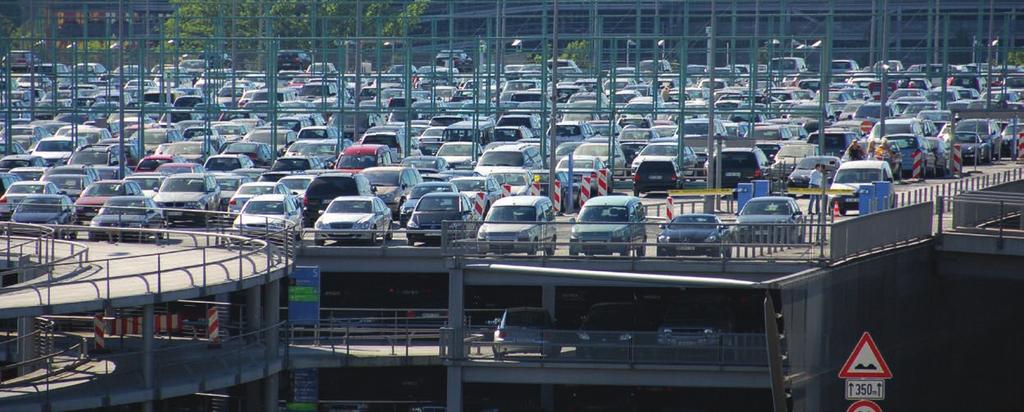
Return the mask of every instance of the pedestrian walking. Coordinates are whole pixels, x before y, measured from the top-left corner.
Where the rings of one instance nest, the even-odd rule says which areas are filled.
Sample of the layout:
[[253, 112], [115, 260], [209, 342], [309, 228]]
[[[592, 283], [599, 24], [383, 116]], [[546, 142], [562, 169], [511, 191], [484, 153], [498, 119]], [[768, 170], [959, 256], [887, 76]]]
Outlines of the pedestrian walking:
[[821, 203], [821, 197], [820, 190], [823, 186], [824, 178], [824, 164], [816, 164], [809, 177], [809, 188], [816, 191], [810, 195], [810, 202], [808, 208], [808, 214], [815, 214], [820, 213]]

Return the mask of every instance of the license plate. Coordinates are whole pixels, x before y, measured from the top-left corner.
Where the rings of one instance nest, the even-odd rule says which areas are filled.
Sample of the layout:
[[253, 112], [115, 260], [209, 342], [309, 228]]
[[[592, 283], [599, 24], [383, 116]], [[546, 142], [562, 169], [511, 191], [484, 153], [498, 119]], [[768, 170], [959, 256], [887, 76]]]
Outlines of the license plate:
[[844, 200], [846, 201], [844, 202], [849, 203], [854, 203], [858, 201], [858, 199], [852, 198], [848, 198]]
[[183, 214], [183, 212], [177, 211], [169, 211], [165, 214], [167, 214], [167, 216], [182, 216]]
[[727, 177], [740, 177], [741, 173], [739, 172], [728, 172], [724, 174]]
[[677, 250], [687, 251], [691, 251], [695, 249], [695, 247], [693, 246], [681, 246], [677, 247]]
[[663, 176], [659, 175], [649, 175], [649, 178], [655, 180], [659, 180], [663, 178]]

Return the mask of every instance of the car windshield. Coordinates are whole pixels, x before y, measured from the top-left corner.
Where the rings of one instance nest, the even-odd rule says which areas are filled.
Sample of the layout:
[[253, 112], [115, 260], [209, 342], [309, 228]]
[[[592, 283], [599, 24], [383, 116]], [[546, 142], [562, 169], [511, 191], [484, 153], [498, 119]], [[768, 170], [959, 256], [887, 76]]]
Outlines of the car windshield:
[[581, 212], [579, 221], [584, 222], [623, 222], [628, 221], [628, 209], [624, 206], [585, 206]]
[[500, 184], [508, 184], [514, 186], [524, 186], [529, 183], [528, 179], [528, 175], [523, 173], [493, 173], [489, 175], [494, 178]]
[[140, 199], [110, 199], [99, 212], [100, 215], [112, 215], [121, 214], [138, 215], [145, 214], [147, 210], [147, 206], [145, 201]]
[[496, 129], [494, 132], [494, 140], [496, 141], [509, 142], [518, 140], [520, 138], [519, 135], [515, 129]]
[[524, 155], [522, 152], [502, 151], [490, 151], [482, 155], [478, 163], [479, 166], [522, 166], [524, 163]]
[[918, 144], [917, 140], [913, 137], [909, 136], [903, 137], [893, 137], [888, 137], [888, 142], [893, 145], [900, 149], [914, 149], [918, 148]]
[[567, 155], [575, 150], [580, 144], [576, 142], [571, 142], [565, 143], [559, 145], [556, 149], [556, 157], [562, 157]]
[[371, 167], [376, 165], [376, 155], [343, 155], [338, 163], [338, 168], [361, 169]]
[[283, 202], [279, 201], [247, 201], [241, 213], [250, 214], [279, 215], [284, 213], [285, 207]]
[[880, 180], [881, 176], [879, 170], [875, 169], [840, 169], [837, 173], [834, 179], [834, 183], [869, 183]]
[[295, 148], [293, 147], [294, 152], [301, 155], [334, 155], [336, 146], [333, 142], [329, 144], [305, 144]]
[[464, 180], [453, 180], [452, 183], [457, 187], [460, 192], [473, 191], [479, 192], [485, 190], [485, 181], [481, 179], [468, 179]]
[[473, 145], [463, 144], [459, 144], [455, 145], [451, 144], [444, 144], [438, 150], [436, 154], [439, 156], [471, 156], [473, 149]]
[[367, 200], [339, 200], [337, 201], [332, 201], [328, 207], [325, 213], [346, 213], [361, 214], [372, 213], [372, 202]]
[[646, 129], [628, 128], [621, 131], [619, 136], [621, 140], [649, 140], [650, 136], [650, 131]]
[[7, 194], [41, 194], [45, 192], [45, 184], [28, 184], [26, 185], [13, 185], [7, 190]]
[[417, 201], [416, 211], [454, 211], [458, 210], [458, 204], [459, 198], [455, 196], [429, 196], [421, 198], [418, 203]]
[[216, 181], [218, 185], [222, 191], [236, 191], [242, 183], [240, 178], [235, 178], [217, 178]]
[[60, 198], [33, 198], [31, 199], [27, 199], [19, 204], [15, 212], [16, 213], [56, 213], [61, 211]]
[[[581, 169], [594, 169], [594, 160], [590, 159], [574, 159], [573, 163], [573, 167], [574, 171]], [[559, 169], [569, 169], [567, 158], [560, 161], [557, 167]]]
[[955, 133], [955, 141], [959, 143], [977, 143], [978, 138], [978, 134], [972, 133]]
[[154, 170], [161, 165], [168, 163], [172, 163], [175, 161], [172, 159], [144, 159], [138, 163], [138, 168], [146, 170]]
[[745, 216], [754, 215], [788, 215], [794, 213], [787, 202], [773, 201], [749, 201], [744, 207], [741, 212], [741, 215]]
[[516, 311], [509, 311], [505, 317], [503, 326], [528, 327], [535, 327], [542, 328], [550, 325], [547, 314], [543, 311], [537, 310], [520, 310]]
[[756, 156], [751, 152], [722, 152], [722, 169], [749, 168], [757, 166]]
[[245, 153], [256, 152], [258, 145], [254, 143], [243, 143], [237, 142], [229, 145], [223, 152], [229, 154], [233, 154], [237, 153], [240, 154]]
[[237, 190], [236, 194], [250, 195], [254, 195], [269, 194], [275, 193], [276, 186], [270, 185], [266, 185], [262, 184], [260, 185], [243, 185]]
[[376, 186], [398, 186], [399, 182], [400, 170], [364, 170], [363, 175], [367, 177], [371, 185]]
[[125, 193], [124, 185], [120, 183], [97, 183], [92, 185], [84, 191], [83, 195], [98, 196], [113, 196], [126, 194]]
[[492, 222], [504, 222], [508, 221], [523, 222], [531, 222], [536, 221], [536, 209], [532, 206], [498, 206], [491, 209], [488, 213], [486, 220]]
[[310, 164], [309, 159], [299, 158], [286, 159], [282, 158], [276, 160], [272, 166], [271, 171], [300, 171], [309, 169]]
[[179, 192], [204, 192], [205, 182], [203, 178], [169, 178], [164, 181], [160, 189], [160, 192], [172, 193]]
[[75, 147], [73, 141], [59, 140], [48, 140], [46, 141], [40, 141], [37, 145], [35, 149], [36, 151], [49, 152], [67, 152], [74, 151]]
[[144, 190], [151, 190], [159, 188], [161, 184], [161, 179], [157, 177], [139, 177], [135, 178], [127, 179], [138, 183], [140, 187]]
[[670, 227], [674, 229], [699, 228], [703, 229], [716, 227], [720, 222], [713, 216], [707, 215], [684, 215], [675, 217], [671, 222]]
[[214, 130], [223, 135], [240, 135], [245, 133], [245, 129], [243, 126], [231, 125], [218, 125], [214, 126]]
[[79, 190], [83, 189], [83, 179], [79, 176], [52, 176], [46, 179], [53, 183], [60, 188], [66, 190]]
[[640, 153], [640, 155], [645, 156], [673, 156], [677, 155], [678, 145], [647, 145]]
[[386, 145], [390, 147], [398, 147], [396, 136], [391, 134], [376, 134], [372, 135], [366, 135], [361, 142], [363, 144], [377, 144]]
[[168, 145], [162, 152], [163, 154], [186, 155], [195, 155], [200, 154], [201, 148], [201, 143], [197, 142], [198, 143], [190, 143], [176, 144]]
[[776, 159], [781, 158], [802, 158], [815, 153], [815, 146], [809, 145], [798, 144], [796, 145], [783, 145], [778, 151], [775, 156]]
[[440, 192], [453, 192], [452, 187], [445, 185], [418, 185], [413, 188], [411, 193], [410, 198], [417, 199], [429, 193]]
[[26, 159], [5, 159], [0, 161], [0, 168], [5, 168], [10, 169], [20, 167], [25, 167], [30, 166], [30, 161]]
[[589, 144], [587, 145], [582, 145], [575, 150], [574, 153], [575, 156], [598, 156], [603, 157], [607, 156], [608, 152], [608, 146], [605, 144]]
[[108, 157], [109, 153], [107, 151], [89, 150], [83, 150], [75, 153], [70, 163], [75, 164], [106, 164], [108, 161]]
[[416, 168], [431, 169], [436, 169], [438, 165], [434, 159], [424, 158], [408, 158], [401, 162], [405, 165], [411, 166]]
[[241, 167], [241, 162], [238, 158], [228, 157], [220, 157], [216, 158], [213, 158], [207, 161], [205, 168], [208, 170], [233, 170]]
[[301, 179], [282, 179], [278, 182], [282, 184], [288, 189], [294, 191], [304, 191], [308, 187], [312, 180], [313, 179]]

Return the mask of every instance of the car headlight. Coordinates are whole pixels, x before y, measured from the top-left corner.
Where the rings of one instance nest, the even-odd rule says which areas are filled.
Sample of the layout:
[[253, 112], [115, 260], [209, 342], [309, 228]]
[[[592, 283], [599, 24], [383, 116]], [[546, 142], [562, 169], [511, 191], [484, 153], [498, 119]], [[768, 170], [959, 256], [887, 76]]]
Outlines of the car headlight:
[[407, 223], [407, 228], [412, 229], [416, 229], [419, 227], [418, 223], [416, 219], [410, 219]]
[[487, 239], [487, 233], [482, 231], [477, 233], [477, 240], [482, 241], [486, 241]]
[[718, 235], [716, 234], [712, 234], [707, 237], [706, 237], [704, 241], [707, 242], [711, 243], [712, 242], [717, 242], [720, 240]]
[[314, 228], [319, 230], [321, 229], [325, 229], [326, 227], [326, 226], [322, 221], [318, 220], [314, 223]]
[[203, 208], [203, 204], [201, 202], [195, 201], [193, 202], [187, 202], [186, 204], [186, 208], [199, 209]]
[[577, 337], [582, 340], [586, 340], [589, 341], [590, 339], [590, 337], [588, 333], [584, 332], [577, 332]]
[[517, 234], [517, 240], [520, 241], [530, 241], [532, 236], [530, 231], [522, 231]]
[[657, 238], [657, 242], [660, 243], [666, 243], [670, 241], [670, 239], [668, 236], [664, 235], [658, 235]]
[[368, 229], [370, 226], [370, 222], [368, 221], [361, 221], [353, 224], [353, 229]]

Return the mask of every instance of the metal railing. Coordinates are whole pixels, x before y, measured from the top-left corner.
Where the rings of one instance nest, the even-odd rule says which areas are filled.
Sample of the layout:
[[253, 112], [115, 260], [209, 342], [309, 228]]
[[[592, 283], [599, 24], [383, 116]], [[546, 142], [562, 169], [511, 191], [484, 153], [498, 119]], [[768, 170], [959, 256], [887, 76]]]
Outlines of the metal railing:
[[[112, 241], [135, 240], [142, 242], [152, 241], [155, 246], [162, 246], [176, 242], [192, 244], [169, 252], [158, 247], [151, 253], [94, 260], [79, 258], [69, 262], [49, 264], [45, 269], [54, 274], [92, 272], [69, 280], [57, 275], [52, 281], [17, 284], [0, 289], [0, 294], [11, 300], [19, 293], [26, 298], [25, 306], [51, 305], [61, 289], [87, 285], [93, 296], [90, 300], [107, 300], [127, 295], [118, 292], [117, 287], [132, 285], [137, 294], [161, 294], [166, 291], [193, 288], [201, 288], [230, 281], [237, 281], [254, 274], [264, 274], [276, 269], [285, 269], [291, 265], [297, 252], [299, 230], [291, 225], [283, 224], [272, 229], [269, 223], [260, 231], [241, 230], [233, 231], [212, 224], [205, 232], [160, 229], [82, 226], [52, 226], [45, 229], [51, 232], [85, 234], [85, 237], [102, 238]], [[223, 220], [224, 213], [212, 212], [208, 221]], [[168, 268], [167, 261], [175, 262]]]
[[992, 191], [963, 193], [952, 200], [952, 208], [949, 212], [952, 216], [951, 227], [952, 231], [998, 236], [1000, 246], [1004, 237], [1024, 237], [1024, 193], [993, 192]]
[[851, 219], [832, 223], [829, 245], [830, 251], [829, 255], [833, 262], [857, 256], [880, 249], [904, 244], [931, 237], [933, 233], [933, 203], [926, 202], [873, 213]]
[[[8, 356], [12, 356], [11, 345], [15, 348], [15, 352], [26, 350], [26, 346], [31, 345], [43, 353], [29, 359], [22, 359], [0, 367], [0, 377], [9, 371], [21, 371], [23, 375], [0, 382], [0, 388], [25, 385], [41, 381], [47, 381], [56, 374], [76, 367], [89, 359], [88, 344], [86, 337], [55, 331], [53, 327], [54, 321], [44, 318], [34, 318], [37, 326], [33, 331], [28, 334], [0, 342]], [[57, 341], [66, 344], [57, 349], [52, 348]]]
[[441, 229], [442, 255], [449, 257], [466, 257], [512, 259], [521, 258], [534, 259], [538, 254], [548, 258], [581, 257], [606, 259], [669, 259], [805, 261], [820, 261], [827, 258], [830, 225], [826, 224], [808, 223], [798, 219], [796, 223], [669, 223], [591, 222], [444, 222]]
[[[460, 343], [452, 341], [454, 330], [446, 327], [441, 330], [440, 355], [443, 359], [488, 360], [500, 362], [626, 363], [631, 364], [741, 366], [767, 366], [764, 334], [748, 333], [677, 333], [622, 331], [593, 331], [522, 329], [509, 329], [502, 340], [495, 340], [492, 329], [465, 328]], [[451, 352], [451, 347], [462, 347], [462, 354], [456, 354]]]

